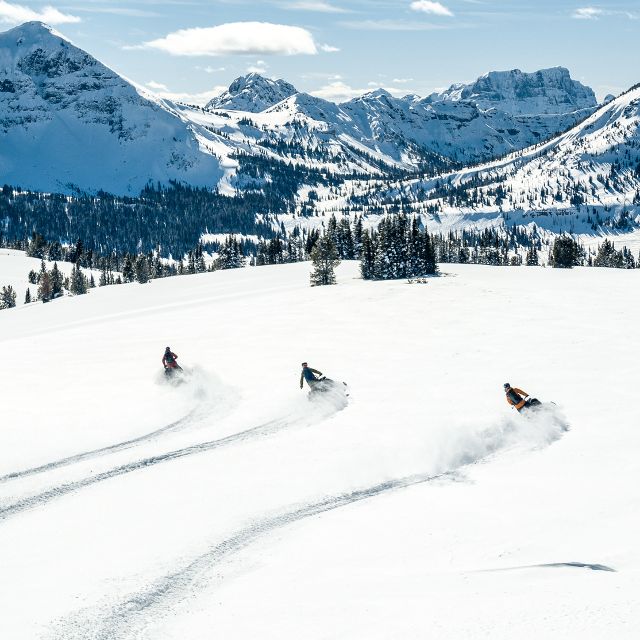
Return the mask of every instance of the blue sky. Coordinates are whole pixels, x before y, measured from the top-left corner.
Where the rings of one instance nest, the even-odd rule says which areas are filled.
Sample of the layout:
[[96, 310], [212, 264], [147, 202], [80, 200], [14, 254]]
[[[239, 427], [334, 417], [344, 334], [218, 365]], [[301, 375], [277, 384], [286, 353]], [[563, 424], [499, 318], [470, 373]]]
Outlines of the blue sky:
[[590, 2], [577, 0], [321, 0], [185, 0], [26, 0], [18, 2], [0, 0], [0, 28], [8, 28], [28, 19], [42, 19], [119, 73], [164, 95], [203, 102], [239, 76], [252, 70], [288, 80], [301, 90], [339, 101], [381, 86], [398, 95], [413, 93], [423, 95], [456, 82], [469, 82], [487, 71], [519, 68], [526, 72], [559, 65], [569, 68], [573, 77], [592, 87], [601, 99], [608, 93], [615, 94], [640, 81], [640, 0]]

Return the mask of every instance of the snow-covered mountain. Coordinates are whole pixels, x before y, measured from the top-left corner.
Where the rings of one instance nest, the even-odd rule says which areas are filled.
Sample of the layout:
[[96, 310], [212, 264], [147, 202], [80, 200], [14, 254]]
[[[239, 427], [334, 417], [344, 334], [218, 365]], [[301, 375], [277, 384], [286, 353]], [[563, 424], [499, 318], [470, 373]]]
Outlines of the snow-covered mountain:
[[561, 67], [557, 67], [530, 73], [524, 73], [517, 69], [501, 72], [489, 72], [470, 84], [454, 84], [447, 90], [431, 94], [426, 101], [435, 104], [441, 102], [457, 103], [465, 101], [472, 103], [483, 110], [494, 109], [516, 115], [562, 114], [568, 112], [592, 108], [598, 104], [592, 89], [571, 78], [568, 69]]
[[363, 162], [363, 155], [373, 156], [386, 169], [414, 170], [437, 156], [449, 161], [463, 164], [493, 158], [544, 140], [572, 126], [588, 115], [597, 105], [593, 92], [570, 78], [568, 70], [559, 68], [527, 74], [517, 71], [493, 73], [468, 86], [458, 85], [457, 89], [423, 98], [412, 96], [395, 98], [383, 88], [338, 105], [298, 91], [290, 84], [266, 79], [256, 74], [237, 79], [224, 94], [209, 103], [208, 110], [225, 109], [228, 118], [244, 112], [252, 115], [242, 117], [242, 121], [259, 123], [252, 137], [265, 139], [271, 146], [277, 142], [295, 145], [290, 155], [304, 158], [305, 150], [321, 151], [327, 158], [341, 146], [347, 145], [347, 149], [334, 158], [348, 167], [358, 155], [356, 163], [363, 171], [371, 171], [371, 163]]
[[357, 125], [358, 130], [369, 144], [386, 143], [400, 148], [412, 144], [464, 164], [502, 155], [516, 149], [520, 149], [545, 139], [571, 126], [585, 117], [595, 106], [595, 99], [592, 105], [579, 109], [571, 109], [561, 113], [531, 112], [526, 114], [514, 113], [513, 101], [505, 100], [503, 110], [496, 105], [489, 109], [484, 109], [473, 100], [443, 100], [436, 102], [411, 96], [400, 99], [394, 98], [385, 91], [379, 90], [346, 103], [343, 107]]
[[44, 191], [97, 190], [137, 194], [147, 182], [176, 180], [202, 186], [214, 187], [222, 175], [216, 158], [202, 152], [189, 126], [150, 96], [145, 98], [128, 82], [42, 23], [30, 22], [0, 34], [0, 179], [5, 183]]
[[566, 230], [581, 233], [631, 231], [640, 227], [640, 84], [607, 103], [578, 125], [548, 141], [511, 154], [504, 158], [444, 175], [386, 183], [376, 181], [356, 187], [346, 186], [342, 193], [320, 200], [316, 206], [330, 210], [352, 207], [344, 195], [350, 189], [362, 209], [389, 210], [401, 203], [409, 212], [421, 214], [432, 229], [460, 228], [465, 226], [503, 224], [506, 215], [511, 224], [527, 224], [533, 222], [552, 231]]
[[297, 92], [294, 86], [282, 80], [270, 80], [255, 72], [236, 79], [223, 94], [212, 99], [206, 106], [209, 109], [236, 110], [255, 113], [262, 111], [284, 100]]
[[215, 187], [231, 195], [248, 188], [262, 189], [276, 172], [300, 171], [289, 179], [293, 192], [302, 193], [317, 182], [338, 183], [346, 179], [395, 178], [426, 171], [431, 175], [501, 156], [544, 141], [580, 122], [595, 110], [594, 92], [571, 79], [566, 69], [548, 69], [530, 75], [515, 71], [488, 74], [471, 85], [424, 98], [410, 96], [395, 98], [382, 89], [338, 105], [301, 92], [282, 80], [271, 80], [254, 73], [234, 81], [226, 92], [203, 108], [163, 101], [127, 81], [41, 23], [32, 22], [0, 34], [0, 181], [30, 189], [61, 192], [106, 190], [118, 194], [137, 194], [146, 183], [178, 181], [197, 186]]

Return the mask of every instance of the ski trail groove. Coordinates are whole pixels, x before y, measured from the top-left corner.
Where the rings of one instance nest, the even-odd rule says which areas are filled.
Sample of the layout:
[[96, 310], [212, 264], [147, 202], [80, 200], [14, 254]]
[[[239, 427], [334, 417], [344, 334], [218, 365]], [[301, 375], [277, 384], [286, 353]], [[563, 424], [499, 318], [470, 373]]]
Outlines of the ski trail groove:
[[221, 542], [214, 544], [204, 553], [182, 568], [159, 579], [149, 587], [131, 595], [125, 600], [111, 609], [106, 617], [101, 620], [99, 628], [91, 629], [96, 619], [96, 611], [89, 612], [86, 619], [78, 620], [68, 620], [64, 627], [71, 626], [59, 632], [55, 637], [60, 640], [74, 638], [86, 640], [113, 640], [131, 637], [132, 625], [131, 618], [136, 616], [157, 605], [161, 605], [162, 600], [184, 590], [200, 576], [208, 571], [212, 566], [274, 531], [305, 519], [387, 493], [416, 485], [455, 476], [454, 470], [437, 474], [418, 474], [387, 481], [368, 487], [324, 498], [293, 509], [278, 515], [265, 517], [238, 531]]
[[287, 418], [267, 422], [243, 431], [234, 433], [219, 439], [205, 442], [141, 459], [115, 467], [106, 471], [77, 480], [59, 485], [45, 491], [17, 501], [5, 507], [0, 509], [0, 523], [24, 511], [47, 503], [52, 500], [106, 480], [142, 469], [196, 454], [202, 453], [226, 446], [253, 439], [257, 437], [270, 435], [292, 424]]
[[10, 473], [0, 477], [0, 483], [49, 471], [79, 462], [113, 453], [130, 448], [137, 445], [154, 440], [160, 435], [181, 429], [184, 425], [189, 423], [198, 413], [198, 409], [194, 409], [178, 420], [151, 432], [129, 440], [77, 454], [35, 467]]

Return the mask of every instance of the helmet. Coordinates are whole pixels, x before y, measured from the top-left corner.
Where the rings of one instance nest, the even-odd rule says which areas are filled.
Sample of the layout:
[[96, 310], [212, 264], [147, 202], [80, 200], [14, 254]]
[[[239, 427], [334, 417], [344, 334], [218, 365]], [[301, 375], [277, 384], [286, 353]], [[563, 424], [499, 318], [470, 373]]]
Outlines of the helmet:
[[167, 346], [165, 350], [165, 351], [169, 351], [171, 350], [169, 346]]
[[509, 389], [511, 385], [508, 383], [504, 383], [504, 389]]
[[302, 367], [306, 367], [308, 363], [306, 362], [302, 362], [301, 365]]

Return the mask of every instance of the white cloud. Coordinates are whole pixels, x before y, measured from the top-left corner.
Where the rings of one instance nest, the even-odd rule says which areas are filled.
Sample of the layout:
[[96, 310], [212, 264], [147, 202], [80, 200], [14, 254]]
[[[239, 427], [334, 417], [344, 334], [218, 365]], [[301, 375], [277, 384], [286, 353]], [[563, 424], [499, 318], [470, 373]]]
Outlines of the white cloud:
[[303, 54], [314, 55], [318, 53], [318, 47], [309, 31], [300, 27], [261, 22], [236, 22], [205, 28], [193, 28], [180, 30], [169, 34], [165, 37], [144, 43], [141, 47], [161, 50], [177, 56], [213, 56], [236, 55], [298, 55]]
[[211, 74], [219, 72], [223, 72], [227, 69], [224, 67], [213, 67], [210, 65], [208, 65], [204, 67], [196, 66], [196, 69], [204, 71], [206, 73]]
[[330, 53], [338, 52], [341, 50], [340, 49], [334, 46], [326, 44], [321, 44], [320, 48], [323, 52]]
[[395, 78], [391, 81], [395, 84], [405, 84], [414, 80], [413, 78]]
[[180, 102], [202, 106], [206, 105], [209, 101], [225, 92], [229, 87], [221, 85], [220, 86], [216, 86], [211, 90], [198, 93], [180, 92], [173, 92], [168, 89], [164, 90], [154, 90], [155, 95], [161, 98], [169, 100], [173, 102]]
[[254, 64], [249, 65], [246, 70], [247, 73], [254, 73], [263, 74], [267, 71], [268, 67], [265, 61], [261, 60], [257, 60]]
[[146, 86], [152, 90], [156, 90], [168, 92], [169, 90], [167, 86], [165, 84], [161, 83], [152, 80], [148, 82], [147, 81]]
[[383, 87], [379, 82], [369, 82], [365, 88], [356, 88], [349, 85], [341, 80], [336, 80], [325, 85], [319, 89], [309, 92], [314, 96], [333, 102], [338, 103], [344, 102], [371, 92], [374, 89], [383, 89], [397, 97], [405, 96], [407, 92], [396, 87]]
[[108, 14], [119, 15], [131, 17], [138, 17], [142, 18], [147, 17], [161, 17], [161, 14], [154, 11], [133, 8], [115, 7], [101, 7], [88, 5], [82, 6], [74, 6], [65, 7], [74, 11], [78, 11], [87, 13]]
[[326, 85], [315, 91], [311, 91], [311, 95], [327, 100], [338, 103], [343, 102], [367, 93], [371, 89], [356, 89], [348, 85], [343, 81], [334, 81]]
[[605, 13], [604, 10], [598, 8], [592, 7], [586, 7], [582, 8], [579, 8], [575, 10], [572, 17], [579, 19], [596, 19]]
[[597, 20], [602, 17], [607, 16], [621, 16], [629, 19], [636, 20], [640, 17], [637, 13], [621, 10], [611, 10], [594, 7], [583, 7], [575, 10], [572, 14], [572, 18], [586, 20]]
[[439, 2], [427, 0], [415, 0], [410, 6], [412, 10], [426, 13], [432, 15], [451, 17], [455, 16], [452, 11]]
[[81, 18], [73, 15], [63, 13], [51, 6], [46, 6], [38, 11], [22, 5], [9, 3], [3, 0], [0, 0], [0, 22], [11, 24], [18, 24], [31, 21], [41, 21], [51, 25], [73, 23], [81, 22]]
[[281, 2], [280, 7], [287, 9], [311, 11], [329, 13], [347, 13], [347, 10], [322, 0], [295, 0], [297, 1], [285, 2]]

